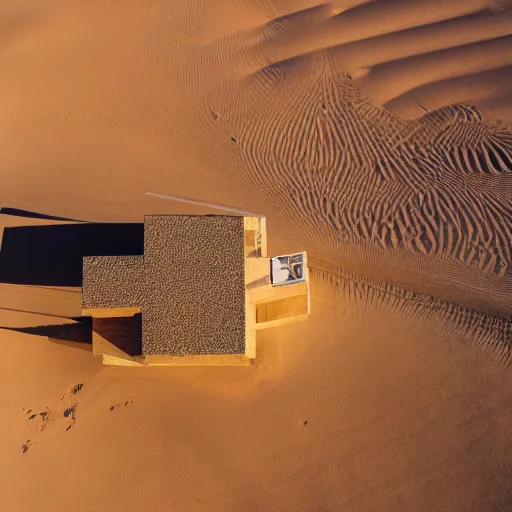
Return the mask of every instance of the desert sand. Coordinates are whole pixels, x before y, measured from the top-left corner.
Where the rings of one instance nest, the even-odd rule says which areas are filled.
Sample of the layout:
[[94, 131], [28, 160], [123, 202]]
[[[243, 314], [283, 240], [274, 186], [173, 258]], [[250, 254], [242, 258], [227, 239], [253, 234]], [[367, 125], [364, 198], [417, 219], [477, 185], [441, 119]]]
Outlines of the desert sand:
[[[511, 429], [512, 257], [512, 4], [505, 0], [401, 0], [308, 2], [304, 0], [120, 0], [4, 0], [0, 7], [0, 177], [1, 232], [0, 333], [3, 355], [0, 364], [0, 509], [8, 511], [47, 510], [362, 511], [505, 511], [512, 503]], [[53, 279], [37, 276], [39, 255], [49, 265], [45, 230], [19, 231], [23, 227], [76, 226], [82, 222], [137, 223], [148, 213], [214, 213], [211, 209], [166, 201], [146, 193], [187, 197], [267, 215], [270, 255], [307, 249], [311, 262], [312, 319], [259, 335], [256, 363], [248, 368], [109, 368], [91, 355], [80, 317], [81, 292], [67, 258], [81, 241], [54, 237]], [[39, 218], [20, 210], [58, 218]]]

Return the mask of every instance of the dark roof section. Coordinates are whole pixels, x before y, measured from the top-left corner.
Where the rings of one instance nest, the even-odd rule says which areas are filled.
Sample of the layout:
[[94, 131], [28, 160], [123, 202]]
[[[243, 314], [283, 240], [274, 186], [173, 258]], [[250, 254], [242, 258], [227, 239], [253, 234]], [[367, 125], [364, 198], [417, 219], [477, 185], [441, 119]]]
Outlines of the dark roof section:
[[145, 299], [142, 310], [142, 354], [188, 355], [193, 354], [241, 354], [245, 352], [245, 297], [244, 274], [244, 217], [220, 216], [193, 216], [174, 215], [170, 216], [149, 216], [145, 217], [144, 249]]
[[143, 256], [93, 256], [83, 258], [83, 284], [82, 309], [141, 307], [143, 299]]

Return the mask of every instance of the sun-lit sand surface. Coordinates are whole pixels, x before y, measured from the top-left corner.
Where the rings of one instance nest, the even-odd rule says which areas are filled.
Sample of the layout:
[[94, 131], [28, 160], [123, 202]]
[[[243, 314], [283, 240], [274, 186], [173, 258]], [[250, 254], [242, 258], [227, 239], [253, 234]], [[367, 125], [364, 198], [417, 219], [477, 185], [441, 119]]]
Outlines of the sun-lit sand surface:
[[[107, 368], [91, 355], [88, 345], [29, 334], [21, 328], [63, 324], [73, 333], [80, 310], [80, 288], [34, 283], [0, 282], [0, 327], [3, 355], [0, 365], [0, 509], [5, 511], [48, 510], [361, 511], [505, 511], [512, 502], [511, 430], [512, 256], [512, 4], [506, 0], [376, 1], [227, 0], [221, 4], [204, 0], [48, 1], [5, 0], [0, 7], [0, 154], [1, 170], [0, 205], [81, 221], [140, 222], [146, 213], [213, 213], [208, 208], [168, 202], [145, 193], [183, 196], [267, 215], [270, 254], [307, 250], [311, 257], [312, 313], [310, 321], [260, 334], [256, 364], [247, 368]], [[0, 229], [72, 222], [0, 214]]]

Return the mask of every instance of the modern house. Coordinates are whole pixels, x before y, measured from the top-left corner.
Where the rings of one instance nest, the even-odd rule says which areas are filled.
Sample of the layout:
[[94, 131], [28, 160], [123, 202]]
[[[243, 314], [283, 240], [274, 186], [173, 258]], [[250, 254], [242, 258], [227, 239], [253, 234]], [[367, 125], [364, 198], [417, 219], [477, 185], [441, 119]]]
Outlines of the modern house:
[[267, 258], [266, 221], [264, 217], [241, 217], [221, 215], [151, 215], [144, 218], [144, 254], [136, 256], [102, 256], [84, 257], [82, 315], [93, 317], [93, 353], [102, 355], [104, 364], [117, 365], [247, 365], [256, 357], [256, 334], [258, 330], [310, 318], [309, 284], [306, 253]]

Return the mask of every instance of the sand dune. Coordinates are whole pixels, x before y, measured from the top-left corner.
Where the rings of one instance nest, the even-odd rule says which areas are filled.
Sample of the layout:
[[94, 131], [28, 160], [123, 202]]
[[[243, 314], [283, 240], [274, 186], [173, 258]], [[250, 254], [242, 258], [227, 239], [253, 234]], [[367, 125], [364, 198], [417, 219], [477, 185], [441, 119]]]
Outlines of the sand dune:
[[[80, 289], [52, 265], [52, 282], [25, 283], [35, 273], [18, 271], [0, 283], [0, 330], [5, 356], [0, 363], [1, 450], [9, 464], [0, 465], [0, 509], [12, 511], [39, 509], [208, 510], [506, 510], [510, 503], [510, 364], [512, 336], [512, 198], [511, 5], [509, 1], [373, 1], [227, 0], [221, 4], [201, 0], [49, 1], [6, 1], [0, 7], [0, 173], [0, 205], [81, 221], [140, 222], [144, 213], [212, 213], [208, 208], [173, 203], [145, 194], [178, 195], [266, 214], [271, 254], [307, 249], [312, 263], [312, 318], [306, 325], [284, 327], [260, 336], [256, 364], [249, 368], [119, 369], [102, 367], [83, 346], [83, 326], [75, 320]], [[55, 225], [71, 222], [0, 214], [0, 228]], [[75, 337], [68, 345], [47, 342], [53, 337]], [[31, 246], [30, 264], [37, 261], [38, 249]], [[18, 263], [13, 250], [8, 262]]]

